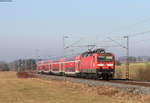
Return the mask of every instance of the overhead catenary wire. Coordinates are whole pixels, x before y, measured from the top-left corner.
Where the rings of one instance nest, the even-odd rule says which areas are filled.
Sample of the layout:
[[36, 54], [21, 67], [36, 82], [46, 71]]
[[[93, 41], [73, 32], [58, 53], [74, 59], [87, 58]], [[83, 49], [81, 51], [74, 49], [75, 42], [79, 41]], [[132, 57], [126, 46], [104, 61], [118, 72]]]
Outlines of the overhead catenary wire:
[[149, 39], [145, 39], [137, 41], [135, 41], [136, 44], [145, 42], [149, 40], [150, 40], [150, 37]]
[[68, 48], [72, 47], [78, 43], [82, 40], [84, 39], [82, 38], [80, 38], [80, 39], [76, 41], [70, 45], [65, 47], [64, 49], [68, 49]]
[[146, 31], [145, 31], [132, 34], [131, 34], [127, 36], [133, 37], [146, 34], [149, 33], [150, 33], [150, 30]]
[[[145, 19], [143, 19], [137, 22], [126, 26], [120, 27], [117, 29], [125, 28], [129, 28], [134, 27], [140, 24], [142, 24], [148, 21], [150, 21], [150, 17], [149, 17]], [[113, 33], [113, 31], [112, 31], [108, 33], [106, 34], [108, 35]]]
[[[120, 43], [121, 42], [116, 41], [113, 39], [109, 38], [109, 40], [112, 40], [107, 42], [114, 42], [118, 45], [112, 45], [110, 46], [111, 45], [105, 46], [99, 46], [100, 47], [121, 47], [125, 48], [125, 46]], [[72, 47], [85, 47], [81, 45], [82, 46], [76, 46], [76, 44], [80, 42], [82, 39], [80, 39], [76, 41], [75, 42], [68, 46], [64, 47], [64, 49], [68, 49]], [[150, 30], [142, 32], [141, 32], [128, 35], [125, 36], [134, 37], [140, 35], [147, 34], [145, 33], [150, 33]], [[146, 19], [141, 21], [140, 21], [131, 25], [131, 26], [135, 25], [133, 26], [138, 25], [147, 21], [150, 20], [150, 19]], [[107, 33], [105, 34], [108, 35], [112, 34], [112, 32], [111, 32]], [[96, 42], [95, 46], [97, 44]], [[140, 42], [142, 42], [141, 40]], [[123, 39], [123, 36], [122, 37]], [[120, 38], [121, 38], [121, 37], [120, 36]], [[104, 41], [103, 40], [103, 42], [104, 42]], [[98, 46], [97, 46], [97, 47], [98, 47]]]
[[[132, 34], [128, 35], [130, 37], [142, 36], [142, 35], [150, 33], [150, 30], [146, 31], [145, 31]], [[148, 40], [150, 40], [150, 39], [146, 39], [142, 40], [136, 41], [135, 40], [136, 44], [147, 41]]]
[[119, 44], [117, 45], [123, 48], [127, 48], [126, 47], [117, 41], [112, 39], [113, 38], [108, 37], [107, 38], [117, 44]]

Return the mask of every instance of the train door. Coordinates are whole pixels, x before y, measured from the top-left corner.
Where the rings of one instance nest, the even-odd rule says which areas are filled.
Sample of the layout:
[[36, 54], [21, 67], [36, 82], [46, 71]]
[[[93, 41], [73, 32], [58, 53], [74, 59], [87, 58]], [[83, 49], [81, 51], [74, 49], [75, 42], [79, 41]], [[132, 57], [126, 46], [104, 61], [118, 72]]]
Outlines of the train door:
[[59, 72], [62, 73], [63, 71], [63, 64], [64, 63], [60, 62], [59, 67]]
[[51, 64], [49, 64], [49, 74], [51, 71]]
[[75, 61], [75, 72], [78, 73], [80, 72], [80, 61]]

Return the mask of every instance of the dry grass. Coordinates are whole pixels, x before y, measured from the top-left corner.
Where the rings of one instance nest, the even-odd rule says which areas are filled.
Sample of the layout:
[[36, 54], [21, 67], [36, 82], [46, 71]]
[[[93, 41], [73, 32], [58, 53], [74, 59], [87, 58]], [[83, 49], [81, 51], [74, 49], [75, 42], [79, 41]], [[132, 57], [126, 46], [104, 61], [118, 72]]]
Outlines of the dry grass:
[[[139, 80], [150, 80], [150, 63], [148, 62], [144, 63], [134, 63], [130, 64], [130, 79]], [[126, 68], [124, 64], [120, 66], [117, 66], [116, 69], [116, 76], [115, 74], [116, 78], [127, 78], [125, 76], [126, 72]]]
[[87, 85], [80, 84], [76, 83], [72, 83], [67, 81], [66, 82], [62, 81], [51, 81], [34, 78], [35, 79], [30, 78], [26, 79], [21, 78], [17, 78], [15, 72], [0, 72], [0, 88], [1, 86], [0, 93], [0, 103], [143, 103], [141, 102], [146, 103], [146, 101], [149, 103], [150, 98], [148, 96], [147, 98], [144, 96], [135, 96], [131, 94], [128, 94], [123, 92], [118, 89], [109, 87], [90, 87]]

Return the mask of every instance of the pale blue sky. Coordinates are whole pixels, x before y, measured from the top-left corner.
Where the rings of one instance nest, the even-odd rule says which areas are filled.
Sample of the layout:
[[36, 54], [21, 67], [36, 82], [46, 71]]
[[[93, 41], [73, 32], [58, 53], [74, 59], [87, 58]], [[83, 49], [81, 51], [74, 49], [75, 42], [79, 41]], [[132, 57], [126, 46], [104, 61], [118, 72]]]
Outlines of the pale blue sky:
[[[125, 41], [121, 36], [132, 34], [137, 32], [141, 32], [150, 30], [150, 12], [149, 14], [150, 6], [150, 0], [43, 0], [13, 0], [13, 2], [8, 3], [0, 2], [0, 49], [1, 47], [0, 56], [0, 60], [4, 60], [9, 61], [21, 58], [35, 58], [37, 54], [35, 50], [39, 49], [39, 54], [42, 58], [46, 58], [49, 56], [58, 55], [62, 55], [62, 35], [71, 35], [66, 41], [66, 46], [81, 38], [85, 38], [76, 45], [95, 44], [103, 46], [112, 45], [117, 45], [113, 42], [107, 43], [100, 41], [110, 41], [106, 38], [109, 37], [125, 45]], [[150, 42], [148, 41], [138, 43], [135, 41], [150, 39], [149, 33], [144, 35], [133, 37], [131, 38], [130, 55], [136, 56], [141, 55], [149, 55], [149, 46]], [[121, 48], [105, 48], [109, 51], [114, 52], [117, 56], [121, 56], [125, 55], [125, 51]], [[67, 50], [65, 54], [69, 54]], [[83, 49], [86, 50], [86, 48]]]

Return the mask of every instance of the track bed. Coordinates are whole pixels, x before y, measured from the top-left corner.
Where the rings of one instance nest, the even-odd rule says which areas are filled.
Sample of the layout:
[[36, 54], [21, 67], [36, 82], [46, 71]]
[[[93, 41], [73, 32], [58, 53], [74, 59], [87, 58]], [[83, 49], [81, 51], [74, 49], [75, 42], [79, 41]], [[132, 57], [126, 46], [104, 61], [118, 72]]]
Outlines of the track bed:
[[144, 94], [148, 95], [146, 94], [150, 95], [150, 82], [135, 81], [125, 80], [120, 80], [116, 79], [107, 81], [103, 80], [97, 80], [91, 79], [79, 78], [71, 77], [61, 76], [51, 75], [35, 74], [37, 77], [46, 79], [51, 80], [58, 80], [69, 81], [77, 83], [81, 83], [86, 84], [90, 86], [111, 86], [123, 89], [129, 91], [131, 91], [136, 94]]

